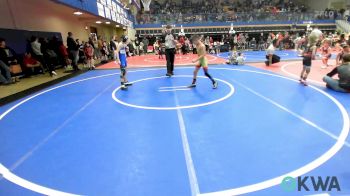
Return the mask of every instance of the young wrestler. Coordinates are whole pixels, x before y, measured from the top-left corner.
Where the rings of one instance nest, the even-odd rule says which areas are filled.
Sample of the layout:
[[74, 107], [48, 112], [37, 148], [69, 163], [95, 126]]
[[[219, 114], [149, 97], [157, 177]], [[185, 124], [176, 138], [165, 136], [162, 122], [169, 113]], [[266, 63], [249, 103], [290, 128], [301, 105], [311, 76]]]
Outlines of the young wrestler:
[[324, 69], [328, 67], [329, 66], [328, 64], [328, 60], [329, 60], [331, 56], [331, 52], [330, 41], [326, 39], [323, 42], [323, 46], [321, 48], [322, 58], [322, 62], [323, 64], [321, 68]]
[[123, 35], [121, 38], [122, 41], [118, 44], [117, 49], [117, 62], [119, 63], [120, 67], [121, 89], [123, 90], [127, 90], [129, 85], [130, 87], [132, 84], [133, 83], [129, 83], [126, 77], [127, 72], [126, 67], [127, 69], [127, 55], [126, 53], [128, 41], [128, 37]]
[[189, 87], [192, 88], [196, 87], [196, 81], [198, 72], [201, 67], [202, 67], [205, 74], [211, 81], [213, 85], [213, 89], [215, 89], [218, 87], [218, 83], [212, 77], [208, 72], [208, 65], [206, 55], [206, 46], [201, 42], [199, 37], [198, 36], [194, 36], [193, 38], [193, 42], [196, 46], [198, 55], [198, 58], [197, 59], [192, 61], [194, 63], [198, 62], [198, 63], [195, 68], [194, 73], [194, 75], [192, 83]]
[[317, 47], [316, 46], [316, 42], [315, 38], [309, 37], [309, 42], [306, 47], [302, 54], [303, 58], [303, 68], [301, 72], [300, 79], [300, 83], [306, 86], [308, 85], [306, 81], [309, 73], [310, 73], [311, 69], [312, 62], [315, 58], [316, 51]]

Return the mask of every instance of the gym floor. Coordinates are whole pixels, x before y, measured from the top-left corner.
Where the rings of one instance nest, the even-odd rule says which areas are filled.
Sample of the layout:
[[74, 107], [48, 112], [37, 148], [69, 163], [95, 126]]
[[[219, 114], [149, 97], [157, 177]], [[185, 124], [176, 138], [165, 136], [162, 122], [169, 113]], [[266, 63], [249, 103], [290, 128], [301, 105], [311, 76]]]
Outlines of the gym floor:
[[[306, 87], [299, 84], [296, 78], [301, 67], [301, 61], [294, 51], [281, 51], [286, 54], [281, 60], [290, 60], [267, 68], [260, 63], [255, 63], [251, 58], [264, 59], [262, 52], [246, 52], [247, 65], [243, 66], [224, 65], [226, 53], [209, 57], [210, 66], [209, 71], [219, 82], [219, 89], [212, 89], [210, 82], [201, 72], [196, 89], [185, 88], [191, 82], [193, 67], [190, 63], [194, 55], [178, 55], [174, 78], [165, 77], [164, 62], [155, 55], [149, 55], [130, 58], [129, 80], [135, 83], [126, 91], [120, 91], [119, 72], [114, 62], [102, 66], [97, 70], [85, 73], [0, 108], [0, 187], [0, 195], [60, 195], [64, 194], [85, 195], [122, 195], [183, 196], [208, 195], [219, 196], [247, 194], [252, 195], [311, 195], [320, 193], [315, 191], [287, 192], [279, 185], [285, 176], [336, 176], [341, 187], [341, 192], [329, 192], [325, 195], [350, 195], [350, 157], [349, 120], [350, 102], [349, 95], [332, 91], [325, 88], [321, 81], [321, 74], [329, 72], [331, 68], [320, 70], [319, 61], [315, 61], [311, 73], [310, 86]], [[132, 68], [139, 65], [146, 66], [151, 64], [158, 67]]]

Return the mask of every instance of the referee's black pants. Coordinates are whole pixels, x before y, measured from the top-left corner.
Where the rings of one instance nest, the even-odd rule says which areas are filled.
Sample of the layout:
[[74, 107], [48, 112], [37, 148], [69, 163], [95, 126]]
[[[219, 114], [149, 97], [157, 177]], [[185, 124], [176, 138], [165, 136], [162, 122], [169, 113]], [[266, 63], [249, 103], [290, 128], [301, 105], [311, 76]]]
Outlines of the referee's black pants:
[[171, 48], [173, 49], [166, 49], [165, 52], [167, 64], [167, 73], [169, 74], [173, 74], [174, 68], [175, 52], [175, 48]]

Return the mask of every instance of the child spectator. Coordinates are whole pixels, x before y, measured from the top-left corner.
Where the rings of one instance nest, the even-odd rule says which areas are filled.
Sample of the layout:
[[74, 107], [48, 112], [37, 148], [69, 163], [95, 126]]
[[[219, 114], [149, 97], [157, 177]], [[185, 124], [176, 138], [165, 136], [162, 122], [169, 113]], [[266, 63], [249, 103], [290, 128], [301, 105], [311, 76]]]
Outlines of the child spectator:
[[329, 60], [331, 56], [331, 52], [330, 41], [326, 39], [323, 42], [323, 46], [321, 48], [322, 57], [322, 61], [323, 65], [321, 67], [322, 69], [326, 69], [329, 65], [328, 64], [328, 60]]
[[102, 45], [101, 52], [102, 58], [101, 56], [102, 61], [108, 61], [109, 49], [108, 51], [107, 43], [104, 41]]
[[237, 59], [237, 52], [235, 51], [233, 51], [229, 57], [228, 61], [226, 62], [227, 64], [236, 65], [238, 64]]
[[240, 65], [244, 65], [245, 61], [245, 59], [244, 55], [240, 52], [239, 51], [237, 58], [237, 64]]
[[94, 62], [94, 49], [89, 43], [85, 43], [84, 52], [85, 55], [87, 59], [87, 63], [88, 69], [95, 69]]

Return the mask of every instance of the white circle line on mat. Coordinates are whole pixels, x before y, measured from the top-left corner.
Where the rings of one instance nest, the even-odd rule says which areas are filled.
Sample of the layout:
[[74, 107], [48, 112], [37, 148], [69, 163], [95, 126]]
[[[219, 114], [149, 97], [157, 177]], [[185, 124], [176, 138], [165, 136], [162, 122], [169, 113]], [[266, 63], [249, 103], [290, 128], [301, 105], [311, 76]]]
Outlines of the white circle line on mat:
[[[334, 102], [341, 112], [343, 120], [343, 126], [339, 136], [336, 142], [328, 151], [309, 163], [297, 169], [290, 172], [268, 180], [254, 184], [225, 190], [199, 194], [198, 196], [215, 196], [238, 195], [262, 190], [280, 184], [282, 180], [285, 176], [290, 176], [295, 177], [303, 175], [315, 169], [323, 164], [333, 157], [343, 146], [349, 133], [349, 116], [343, 105], [335, 98], [326, 92], [309, 84], [309, 87], [319, 92]], [[0, 174], [6, 179], [24, 188], [46, 195], [76, 195], [74, 194], [60, 191], [36, 184], [17, 176], [0, 163]], [[108, 74], [91, 77], [71, 82], [54, 87], [38, 93], [23, 100], [13, 106], [0, 115], [0, 121], [7, 115], [21, 105], [32, 99], [41, 95], [59, 88], [85, 81], [120, 74], [118, 73], [111, 74]], [[299, 81], [283, 76], [261, 71], [226, 68], [212, 68], [210, 69], [223, 70], [245, 72], [255, 73], [275, 77], [283, 78], [292, 81], [297, 82]], [[164, 68], [158, 68], [155, 69], [132, 70], [128, 72], [140, 72], [160, 70], [164, 70]], [[180, 69], [193, 69], [193, 67], [181, 67]]]

